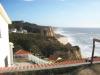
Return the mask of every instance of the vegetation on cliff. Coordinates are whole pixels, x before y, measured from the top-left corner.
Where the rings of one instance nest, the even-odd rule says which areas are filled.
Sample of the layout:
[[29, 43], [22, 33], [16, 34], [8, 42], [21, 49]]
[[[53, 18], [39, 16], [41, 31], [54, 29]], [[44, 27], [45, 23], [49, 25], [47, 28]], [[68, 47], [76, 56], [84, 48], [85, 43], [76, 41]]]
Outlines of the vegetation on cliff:
[[16, 50], [22, 49], [30, 51], [35, 55], [38, 55], [48, 57], [52, 57], [52, 56], [56, 58], [56, 60], [59, 56], [60, 57], [64, 59], [81, 59], [81, 57], [80, 48], [77, 46], [73, 46], [69, 43], [65, 45], [61, 44], [54, 36], [50, 37], [50, 36], [48, 37], [45, 33], [46, 31], [48, 35], [50, 31], [50, 30], [47, 29], [50, 27], [40, 26], [35, 24], [27, 23], [29, 22], [18, 21], [14, 21], [11, 26], [10, 24], [9, 27], [10, 31], [13, 28], [17, 28], [18, 30], [23, 29], [25, 29], [29, 32], [27, 33], [14, 33], [10, 32], [9, 35], [10, 35], [9, 39], [11, 43], [12, 41], [14, 44], [14, 52], [16, 52]]
[[28, 50], [35, 54], [40, 54], [41, 51], [43, 55], [47, 57], [48, 57], [56, 51], [62, 51], [67, 50], [67, 48], [61, 44], [55, 39], [51, 38], [53, 39], [47, 40], [49, 39], [44, 39], [37, 33], [22, 34], [20, 33], [12, 33], [8, 34], [10, 35], [10, 41], [14, 43], [15, 48], [14, 49], [15, 51], [14, 52], [17, 50], [22, 48], [23, 49]]

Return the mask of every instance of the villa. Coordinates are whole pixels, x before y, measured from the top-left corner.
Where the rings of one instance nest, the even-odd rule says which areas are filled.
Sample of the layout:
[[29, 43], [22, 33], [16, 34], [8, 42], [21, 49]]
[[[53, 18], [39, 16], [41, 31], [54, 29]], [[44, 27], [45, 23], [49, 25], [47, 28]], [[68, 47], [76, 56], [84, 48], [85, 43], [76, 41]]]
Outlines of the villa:
[[13, 63], [13, 54], [12, 56], [13, 52], [12, 54], [12, 49], [13, 47], [11, 42], [9, 45], [9, 35], [8, 28], [8, 24], [11, 24], [11, 21], [6, 12], [1, 4], [0, 5], [0, 67], [4, 67], [11, 66]]

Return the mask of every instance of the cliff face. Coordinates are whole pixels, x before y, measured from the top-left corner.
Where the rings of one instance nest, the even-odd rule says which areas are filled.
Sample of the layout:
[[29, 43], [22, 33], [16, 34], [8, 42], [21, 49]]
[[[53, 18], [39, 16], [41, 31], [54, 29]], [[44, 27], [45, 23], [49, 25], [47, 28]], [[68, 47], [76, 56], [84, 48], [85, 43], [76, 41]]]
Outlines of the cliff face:
[[66, 46], [68, 49], [68, 50], [67, 54], [69, 58], [67, 59], [82, 59], [82, 58], [79, 46], [73, 46], [69, 43], [67, 43]]
[[59, 50], [54, 52], [52, 56], [51, 54], [49, 58], [51, 59], [49, 60], [56, 60], [60, 57], [61, 58], [64, 60], [77, 60], [82, 59], [80, 49], [78, 46], [73, 46], [69, 43], [65, 45], [65, 50]]
[[[76, 58], [81, 59], [82, 58], [80, 50], [81, 49], [77, 46], [74, 47], [75, 53]], [[77, 49], [77, 47], [78, 47], [78, 48]]]
[[[56, 59], [60, 57], [65, 58], [63, 59], [68, 59], [72, 60], [73, 59], [78, 59], [76, 60], [81, 59], [82, 59], [82, 58], [79, 46], [73, 46], [69, 43], [68, 43], [65, 45], [66, 49], [65, 47], [66, 51], [64, 51], [60, 50], [62, 51], [57, 50], [59, 51], [54, 51], [53, 55], [52, 56], [51, 54], [52, 58]], [[42, 35], [45, 37], [50, 38], [57, 38], [55, 36], [55, 34], [52, 27], [46, 27], [48, 28], [44, 28], [42, 31]], [[58, 42], [60, 43], [59, 40]], [[53, 39], [51, 39], [51, 40], [52, 40]], [[56, 40], [57, 40], [58, 39], [56, 39]], [[50, 56], [50, 58], [51, 58], [51, 57]]]
[[42, 36], [49, 38], [54, 38], [55, 36], [55, 34], [52, 27], [45, 27], [41, 29], [41, 32]]

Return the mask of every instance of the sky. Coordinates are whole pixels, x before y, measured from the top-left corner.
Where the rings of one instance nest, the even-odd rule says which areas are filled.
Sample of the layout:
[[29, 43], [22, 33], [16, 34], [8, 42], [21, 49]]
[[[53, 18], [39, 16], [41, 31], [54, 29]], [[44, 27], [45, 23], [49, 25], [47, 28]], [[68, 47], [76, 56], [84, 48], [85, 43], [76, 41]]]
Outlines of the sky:
[[29, 22], [34, 23], [41, 25], [61, 27], [100, 27], [100, 0], [0, 0], [0, 2], [4, 7], [12, 21], [17, 20], [21, 20]]

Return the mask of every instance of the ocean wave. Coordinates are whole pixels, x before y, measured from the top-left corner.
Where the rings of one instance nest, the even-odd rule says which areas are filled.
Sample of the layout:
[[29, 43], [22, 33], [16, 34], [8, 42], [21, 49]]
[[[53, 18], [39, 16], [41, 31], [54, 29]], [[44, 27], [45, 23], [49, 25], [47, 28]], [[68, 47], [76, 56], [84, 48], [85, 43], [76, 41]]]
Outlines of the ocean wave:
[[79, 46], [81, 49], [81, 53], [83, 57], [91, 57], [92, 51], [92, 47], [91, 49], [88, 45], [82, 44], [79, 45]]
[[[83, 57], [91, 57], [93, 44], [93, 38], [100, 38], [100, 36], [99, 32], [95, 32], [96, 28], [94, 31], [93, 29], [93, 33], [91, 29], [90, 30], [88, 29], [89, 30], [84, 29], [84, 31], [80, 32], [82, 30], [78, 29], [78, 30], [74, 32], [73, 29], [64, 29], [60, 28], [62, 29], [59, 28], [57, 31], [57, 33], [61, 34], [62, 35], [63, 35], [68, 38], [68, 42], [69, 42], [73, 45], [78, 45], [80, 47], [81, 51]], [[96, 42], [96, 45], [95, 50], [96, 48], [95, 55], [99, 56], [98, 55], [100, 56], [100, 54], [98, 54], [98, 51], [100, 53], [100, 49], [99, 51], [100, 47], [100, 43], [97, 44]]]

